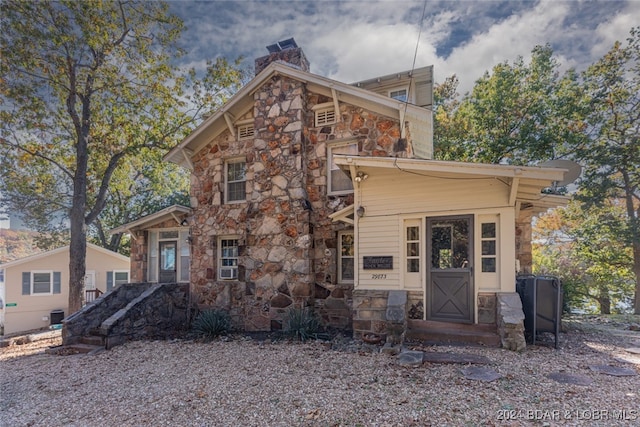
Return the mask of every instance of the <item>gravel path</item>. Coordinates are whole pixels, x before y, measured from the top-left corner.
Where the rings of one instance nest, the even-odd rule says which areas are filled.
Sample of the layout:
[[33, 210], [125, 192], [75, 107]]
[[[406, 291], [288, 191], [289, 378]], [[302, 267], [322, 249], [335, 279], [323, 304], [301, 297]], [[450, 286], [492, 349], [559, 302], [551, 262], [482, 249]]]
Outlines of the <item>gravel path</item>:
[[[426, 363], [414, 368], [400, 366], [396, 357], [370, 351], [370, 347], [343, 343], [297, 343], [262, 341], [239, 337], [207, 343], [180, 340], [170, 341], [134, 342], [94, 355], [57, 356], [43, 353], [43, 349], [56, 341], [42, 342], [0, 349], [0, 425], [24, 426], [352, 426], [573, 425], [640, 425], [640, 356], [624, 350], [630, 347], [640, 347], [640, 333], [623, 338], [595, 331], [586, 332], [575, 331], [561, 335], [561, 349], [543, 345], [530, 347], [522, 354], [499, 349], [463, 347], [413, 347], [424, 351], [481, 355], [493, 361], [489, 367], [502, 377], [490, 382], [466, 379], [461, 372], [471, 365]], [[612, 376], [596, 372], [590, 366], [607, 365], [631, 369], [635, 376]], [[588, 379], [589, 385], [575, 385], [556, 382], [547, 376], [558, 372]]]

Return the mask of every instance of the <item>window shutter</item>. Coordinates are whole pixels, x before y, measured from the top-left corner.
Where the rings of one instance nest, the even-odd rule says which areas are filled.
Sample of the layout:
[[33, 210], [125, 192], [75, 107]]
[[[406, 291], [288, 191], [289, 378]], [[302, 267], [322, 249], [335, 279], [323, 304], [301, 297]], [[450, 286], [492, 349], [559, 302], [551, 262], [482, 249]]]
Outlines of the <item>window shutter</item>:
[[30, 272], [22, 272], [22, 295], [30, 295], [31, 291], [31, 276]]
[[54, 272], [53, 275], [53, 293], [56, 294], [60, 294], [61, 292], [61, 273], [59, 272]]
[[107, 286], [106, 288], [107, 292], [113, 289], [113, 280], [114, 278], [113, 271], [107, 271]]

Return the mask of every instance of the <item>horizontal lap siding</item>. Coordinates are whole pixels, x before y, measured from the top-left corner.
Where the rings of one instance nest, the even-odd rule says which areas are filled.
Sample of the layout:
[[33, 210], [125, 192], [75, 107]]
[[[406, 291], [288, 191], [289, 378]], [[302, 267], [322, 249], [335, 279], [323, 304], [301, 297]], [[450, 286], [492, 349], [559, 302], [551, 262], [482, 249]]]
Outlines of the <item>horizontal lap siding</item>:
[[[399, 236], [398, 219], [396, 215], [380, 217], [368, 217], [366, 211], [364, 216], [359, 223], [359, 248], [360, 246], [359, 259], [360, 279], [358, 288], [369, 289], [383, 288], [386, 289], [393, 289], [400, 288], [399, 279], [400, 248]], [[362, 261], [364, 256], [393, 256], [393, 270], [364, 270], [362, 267]], [[385, 275], [383, 279], [379, 275]], [[375, 279], [374, 275], [378, 275]]]

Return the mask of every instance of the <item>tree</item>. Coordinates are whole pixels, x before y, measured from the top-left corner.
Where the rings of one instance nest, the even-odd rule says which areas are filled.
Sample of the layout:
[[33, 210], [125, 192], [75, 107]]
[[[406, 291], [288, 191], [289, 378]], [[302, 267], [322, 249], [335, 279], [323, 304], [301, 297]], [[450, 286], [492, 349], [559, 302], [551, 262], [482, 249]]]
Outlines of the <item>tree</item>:
[[640, 315], [640, 27], [636, 27], [631, 30], [626, 46], [617, 41], [610, 51], [583, 73], [585, 102], [589, 112], [586, 121], [588, 126], [586, 131], [591, 137], [575, 147], [575, 157], [585, 166], [582, 179], [583, 191], [580, 195], [580, 200], [588, 207], [600, 207], [605, 205], [609, 199], [618, 199], [622, 201], [625, 209], [625, 215], [619, 228], [617, 238], [631, 248], [633, 253], [633, 270], [635, 277], [635, 291], [634, 314]]
[[240, 81], [241, 72], [221, 58], [209, 65], [206, 76], [198, 80], [194, 71], [180, 72], [174, 64], [181, 53], [176, 44], [183, 24], [178, 18], [167, 14], [166, 3], [138, 1], [80, 2], [72, 0], [32, 2], [2, 1], [0, 14], [2, 55], [0, 88], [3, 105], [0, 114], [3, 125], [0, 141], [2, 165], [0, 183], [4, 201], [43, 222], [52, 217], [68, 218], [70, 242], [69, 312], [73, 313], [83, 306], [87, 231], [105, 209], [114, 181], [130, 179], [131, 168], [120, 174], [118, 170], [142, 152], [169, 149], [186, 134], [194, 122], [223, 102], [230, 86]]
[[567, 207], [554, 210], [540, 217], [534, 227], [534, 256], [536, 267], [536, 274], [550, 274], [559, 276], [562, 280], [566, 303], [573, 308], [586, 309], [595, 301], [598, 305], [600, 313], [609, 314], [613, 311], [623, 312], [629, 308], [634, 286], [632, 249], [628, 244], [620, 239], [621, 229], [625, 227], [625, 213], [624, 204], [618, 199], [609, 199], [600, 206], [587, 207], [577, 200], [572, 200]]
[[[510, 64], [506, 61], [495, 66], [491, 73], [487, 72], [477, 81], [471, 93], [464, 96], [461, 102], [451, 102], [451, 86], [458, 81], [448, 81], [435, 89], [436, 113], [434, 129], [436, 154], [438, 158], [491, 163], [529, 164], [560, 157], [571, 143], [584, 137], [581, 124], [582, 117], [577, 110], [578, 106], [577, 75], [570, 70], [561, 77], [558, 63], [553, 56], [553, 50], [548, 46], [538, 46], [533, 49], [530, 63], [525, 63], [522, 57]], [[445, 102], [437, 104], [441, 98]]]

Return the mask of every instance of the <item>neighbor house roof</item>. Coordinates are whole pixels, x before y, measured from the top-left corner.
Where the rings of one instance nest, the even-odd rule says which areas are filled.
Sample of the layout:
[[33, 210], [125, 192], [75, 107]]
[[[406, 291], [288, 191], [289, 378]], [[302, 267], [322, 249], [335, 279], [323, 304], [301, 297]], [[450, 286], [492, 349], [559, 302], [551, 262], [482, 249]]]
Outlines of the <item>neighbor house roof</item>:
[[173, 205], [159, 211], [115, 228], [109, 231], [111, 234], [124, 233], [131, 233], [131, 231], [142, 228], [148, 228], [152, 226], [163, 222], [169, 219], [174, 219], [179, 226], [184, 221], [180, 217], [191, 213], [191, 208], [180, 205]]
[[569, 199], [568, 197], [550, 194], [542, 194], [540, 190], [550, 187], [556, 182], [562, 181], [568, 170], [559, 168], [531, 166], [522, 166], [445, 161], [381, 157], [370, 157], [343, 155], [334, 155], [334, 162], [353, 176], [356, 176], [356, 168], [390, 168], [412, 173], [416, 173], [431, 177], [475, 176], [480, 177], [492, 177], [503, 180], [510, 188], [509, 205], [514, 206], [517, 202], [532, 204], [536, 210], [545, 210], [549, 208], [566, 205]]
[[[336, 106], [341, 102], [359, 106], [376, 113], [397, 119], [402, 123], [407, 119], [424, 117], [427, 113], [427, 109], [412, 104], [408, 104], [374, 92], [297, 69], [279, 62], [273, 62], [234, 95], [230, 99], [227, 103], [212, 115], [203, 121], [195, 130], [165, 156], [166, 160], [192, 169], [191, 156], [197, 152], [228, 128], [233, 133], [233, 121], [245, 114], [254, 106], [253, 93], [271, 77], [279, 75], [288, 77], [305, 83], [309, 91], [330, 97]], [[404, 126], [401, 126], [401, 132], [404, 132]]]
[[[10, 267], [14, 267], [18, 265], [40, 259], [59, 253], [69, 250], [70, 246], [67, 245], [62, 247], [22, 258], [9, 262], [0, 265], [0, 269], [5, 269]], [[88, 249], [92, 249], [105, 255], [120, 259], [129, 262], [129, 257], [123, 255], [105, 248], [87, 242]]]

